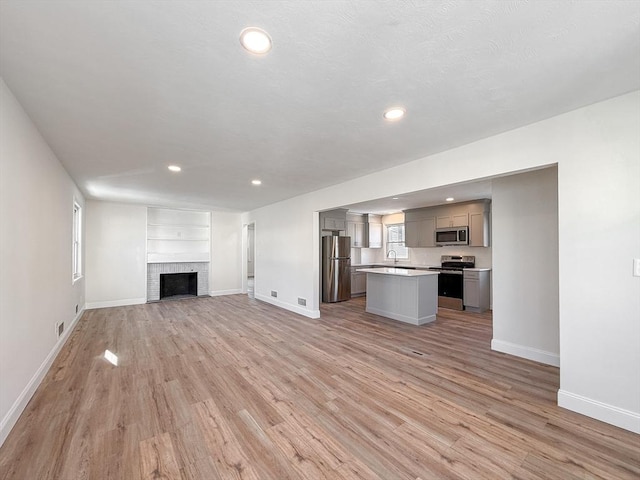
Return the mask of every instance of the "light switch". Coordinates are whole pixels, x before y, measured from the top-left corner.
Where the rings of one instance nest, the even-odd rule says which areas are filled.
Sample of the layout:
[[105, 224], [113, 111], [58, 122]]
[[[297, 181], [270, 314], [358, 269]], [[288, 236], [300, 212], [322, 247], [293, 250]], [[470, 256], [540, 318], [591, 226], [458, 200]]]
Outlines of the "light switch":
[[640, 277], [640, 260], [639, 258], [635, 258], [633, 261], [633, 276], [638, 277]]

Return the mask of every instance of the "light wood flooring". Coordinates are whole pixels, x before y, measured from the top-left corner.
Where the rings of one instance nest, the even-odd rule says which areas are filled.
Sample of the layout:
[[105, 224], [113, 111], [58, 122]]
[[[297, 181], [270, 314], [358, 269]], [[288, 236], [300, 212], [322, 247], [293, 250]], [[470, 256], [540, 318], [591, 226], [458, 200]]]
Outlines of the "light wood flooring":
[[[364, 313], [364, 299], [322, 306], [322, 319], [313, 321], [239, 294], [87, 311], [0, 451], [0, 479], [207, 479], [423, 479], [457, 478], [476, 479], [637, 479], [640, 475], [640, 436], [556, 407], [559, 369], [490, 351], [491, 316], [441, 310], [435, 323], [416, 327]], [[106, 348], [118, 355], [118, 366], [113, 366], [102, 357]]]

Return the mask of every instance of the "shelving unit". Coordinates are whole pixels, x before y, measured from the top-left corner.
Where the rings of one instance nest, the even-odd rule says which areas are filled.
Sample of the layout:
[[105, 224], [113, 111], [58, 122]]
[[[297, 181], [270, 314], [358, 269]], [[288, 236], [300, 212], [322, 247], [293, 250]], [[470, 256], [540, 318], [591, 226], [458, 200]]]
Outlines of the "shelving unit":
[[147, 221], [147, 263], [194, 262], [210, 262], [210, 213], [206, 212], [155, 208], [149, 207]]

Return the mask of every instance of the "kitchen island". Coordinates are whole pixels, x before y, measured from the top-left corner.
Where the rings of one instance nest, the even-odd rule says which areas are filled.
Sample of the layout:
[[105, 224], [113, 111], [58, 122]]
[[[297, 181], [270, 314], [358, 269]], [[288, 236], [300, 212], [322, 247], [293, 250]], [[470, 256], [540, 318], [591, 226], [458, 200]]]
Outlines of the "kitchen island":
[[410, 270], [399, 268], [386, 267], [382, 268], [364, 268], [356, 271], [367, 273], [367, 286], [366, 311], [375, 314], [415, 325], [420, 325], [431, 322], [436, 319], [438, 297], [438, 272], [425, 270]]

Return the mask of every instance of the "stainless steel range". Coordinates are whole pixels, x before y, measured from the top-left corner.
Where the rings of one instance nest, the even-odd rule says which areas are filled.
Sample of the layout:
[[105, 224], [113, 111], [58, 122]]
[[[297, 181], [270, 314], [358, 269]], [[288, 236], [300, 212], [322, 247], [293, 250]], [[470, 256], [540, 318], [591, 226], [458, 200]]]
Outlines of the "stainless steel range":
[[430, 267], [430, 270], [436, 270], [441, 272], [438, 278], [438, 307], [460, 310], [464, 310], [463, 299], [463, 270], [466, 268], [475, 268], [475, 256], [467, 256], [443, 255], [441, 258], [441, 267]]

